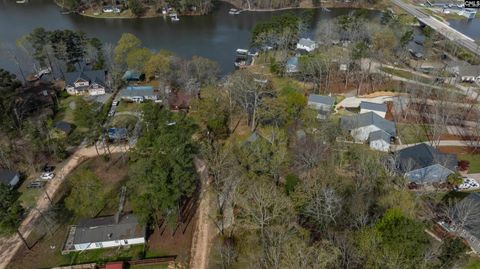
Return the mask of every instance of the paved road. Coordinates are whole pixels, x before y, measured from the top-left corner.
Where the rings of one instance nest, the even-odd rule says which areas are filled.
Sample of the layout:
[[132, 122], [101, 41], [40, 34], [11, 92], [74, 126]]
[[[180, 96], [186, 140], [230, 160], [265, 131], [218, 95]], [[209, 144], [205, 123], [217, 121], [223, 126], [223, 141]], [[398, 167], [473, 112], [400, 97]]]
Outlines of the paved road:
[[423, 12], [416, 7], [410, 4], [405, 3], [401, 0], [392, 0], [392, 2], [406, 11], [413, 16], [414, 16], [423, 24], [427, 25], [447, 38], [468, 49], [474, 53], [480, 56], [480, 48], [473, 39], [469, 37], [454, 29], [445, 23]]
[[[69, 173], [75, 169], [85, 158], [91, 158], [97, 156], [97, 153], [94, 146], [90, 147], [81, 147], [73, 154], [61, 165], [58, 166], [55, 178], [51, 180], [45, 187], [45, 191], [50, 197], [54, 197], [60, 187], [67, 177]], [[21, 224], [19, 230], [26, 239], [33, 231], [33, 225], [41, 216], [39, 212], [42, 212], [48, 209], [50, 205], [49, 200], [45, 194], [37, 197], [36, 210], [31, 210]], [[0, 269], [5, 269], [18, 250], [22, 247], [23, 243], [18, 235], [16, 234], [7, 238], [0, 238]], [[114, 153], [126, 152], [130, 148], [127, 146], [117, 146], [109, 148], [111, 152]]]

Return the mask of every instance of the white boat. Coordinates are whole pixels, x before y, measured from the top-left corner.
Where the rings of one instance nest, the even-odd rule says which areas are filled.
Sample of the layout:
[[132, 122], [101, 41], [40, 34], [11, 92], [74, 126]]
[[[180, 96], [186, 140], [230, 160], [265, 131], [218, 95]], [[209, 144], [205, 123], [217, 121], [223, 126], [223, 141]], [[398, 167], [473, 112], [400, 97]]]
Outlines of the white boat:
[[232, 15], [234, 15], [239, 14], [239, 10], [233, 8], [229, 10], [229, 14]]
[[19, 0], [15, 2], [18, 4], [24, 4], [28, 2], [27, 0]]
[[248, 54], [248, 50], [246, 49], [237, 49], [236, 52], [237, 54], [242, 55], [247, 55]]
[[176, 13], [172, 13], [174, 14], [170, 14], [171, 21], [175, 22], [180, 20], [177, 15]]

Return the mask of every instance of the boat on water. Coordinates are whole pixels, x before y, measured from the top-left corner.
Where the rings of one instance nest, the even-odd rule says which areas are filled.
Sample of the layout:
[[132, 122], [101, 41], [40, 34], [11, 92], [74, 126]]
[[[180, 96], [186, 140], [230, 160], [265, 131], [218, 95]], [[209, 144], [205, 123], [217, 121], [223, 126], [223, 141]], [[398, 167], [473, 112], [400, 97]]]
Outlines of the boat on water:
[[180, 20], [177, 15], [177, 13], [174, 13], [170, 14], [170, 17], [171, 21], [175, 22]]
[[331, 10], [330, 9], [323, 7], [325, 8], [322, 8], [323, 11], [330, 12]]
[[231, 9], [230, 9], [228, 13], [231, 15], [236, 15], [240, 14], [241, 10], [238, 10], [234, 8], [233, 8]]
[[28, 0], [19, 0], [15, 2], [18, 4], [24, 4], [28, 2]]

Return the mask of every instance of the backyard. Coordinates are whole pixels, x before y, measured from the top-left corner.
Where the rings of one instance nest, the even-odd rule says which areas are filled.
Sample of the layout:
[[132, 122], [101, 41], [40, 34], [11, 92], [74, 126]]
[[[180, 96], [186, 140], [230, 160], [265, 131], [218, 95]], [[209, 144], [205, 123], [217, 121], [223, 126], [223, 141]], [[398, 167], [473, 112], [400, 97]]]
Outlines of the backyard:
[[[188, 222], [177, 227], [164, 227], [155, 229], [149, 236], [146, 245], [140, 245], [125, 247], [73, 252], [63, 256], [61, 252], [69, 226], [77, 222], [80, 219], [67, 209], [64, 204], [64, 197], [55, 197], [59, 201], [48, 212], [44, 212], [45, 219], [41, 219], [35, 226], [35, 230], [27, 240], [32, 250], [28, 250], [24, 245], [18, 252], [9, 268], [28, 268], [33, 264], [39, 268], [48, 268], [56, 266], [96, 262], [103, 263], [110, 261], [127, 260], [133, 260], [145, 258], [151, 258], [170, 255], [178, 255], [177, 262], [188, 262], [194, 227], [195, 218], [190, 218]], [[74, 174], [85, 169], [92, 171], [101, 181], [104, 188], [100, 191], [106, 193], [103, 208], [97, 215], [105, 216], [114, 214], [118, 207], [119, 188], [128, 180], [128, 168], [126, 154], [113, 154], [108, 160], [103, 157], [92, 158], [79, 165], [65, 182], [69, 182]], [[129, 268], [144, 269], [160, 269], [167, 268], [166, 265], [136, 265]], [[24, 203], [32, 203], [33, 197], [36, 197], [41, 190], [30, 192], [23, 196]], [[125, 213], [132, 210], [127, 197], [127, 202], [124, 209]]]

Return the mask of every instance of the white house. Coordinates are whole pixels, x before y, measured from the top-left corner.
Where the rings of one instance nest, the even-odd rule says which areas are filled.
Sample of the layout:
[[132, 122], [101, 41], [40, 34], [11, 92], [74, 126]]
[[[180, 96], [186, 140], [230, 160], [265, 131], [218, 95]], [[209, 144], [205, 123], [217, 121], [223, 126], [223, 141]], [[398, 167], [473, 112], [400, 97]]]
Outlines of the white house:
[[369, 145], [372, 149], [380, 151], [388, 152], [390, 148], [391, 140], [391, 135], [388, 133], [382, 130], [378, 130], [371, 133], [370, 132], [369, 139]]
[[385, 118], [386, 112], [387, 112], [387, 108], [386, 104], [382, 103], [377, 103], [362, 101], [360, 104], [360, 111], [361, 115], [363, 113], [373, 112], [383, 118]]
[[105, 94], [106, 90], [106, 74], [104, 70], [90, 70], [86, 71], [82, 69], [81, 71], [71, 72], [65, 74], [65, 88], [67, 92], [71, 95], [101, 95]]
[[132, 214], [128, 214], [123, 216], [116, 220], [115, 216], [102, 217], [91, 219], [82, 220], [77, 225], [70, 228], [70, 229], [68, 238], [64, 248], [73, 251], [78, 251], [94, 249], [106, 248], [124, 246], [128, 245], [143, 244], [146, 242], [146, 231], [145, 227], [140, 225], [136, 217]]
[[15, 171], [11, 170], [4, 169], [0, 169], [0, 184], [4, 184], [13, 188], [19, 183], [20, 177], [19, 173]]
[[308, 52], [314, 51], [318, 46], [317, 47], [317, 43], [308, 38], [301, 38], [297, 44], [297, 49], [304, 50]]
[[314, 94], [310, 94], [308, 98], [308, 106], [312, 107], [313, 109], [317, 110], [318, 113], [317, 118], [320, 119], [326, 119], [329, 115], [332, 110], [335, 100], [333, 97], [329, 96], [318, 95]]
[[392, 137], [396, 137], [396, 131], [395, 124], [391, 121], [386, 120], [373, 112], [366, 112], [368, 113], [359, 114], [352, 116], [345, 116], [341, 118], [341, 128], [346, 131], [348, 131], [355, 141], [360, 142], [367, 142], [371, 134], [372, 133], [381, 130], [387, 133]]

